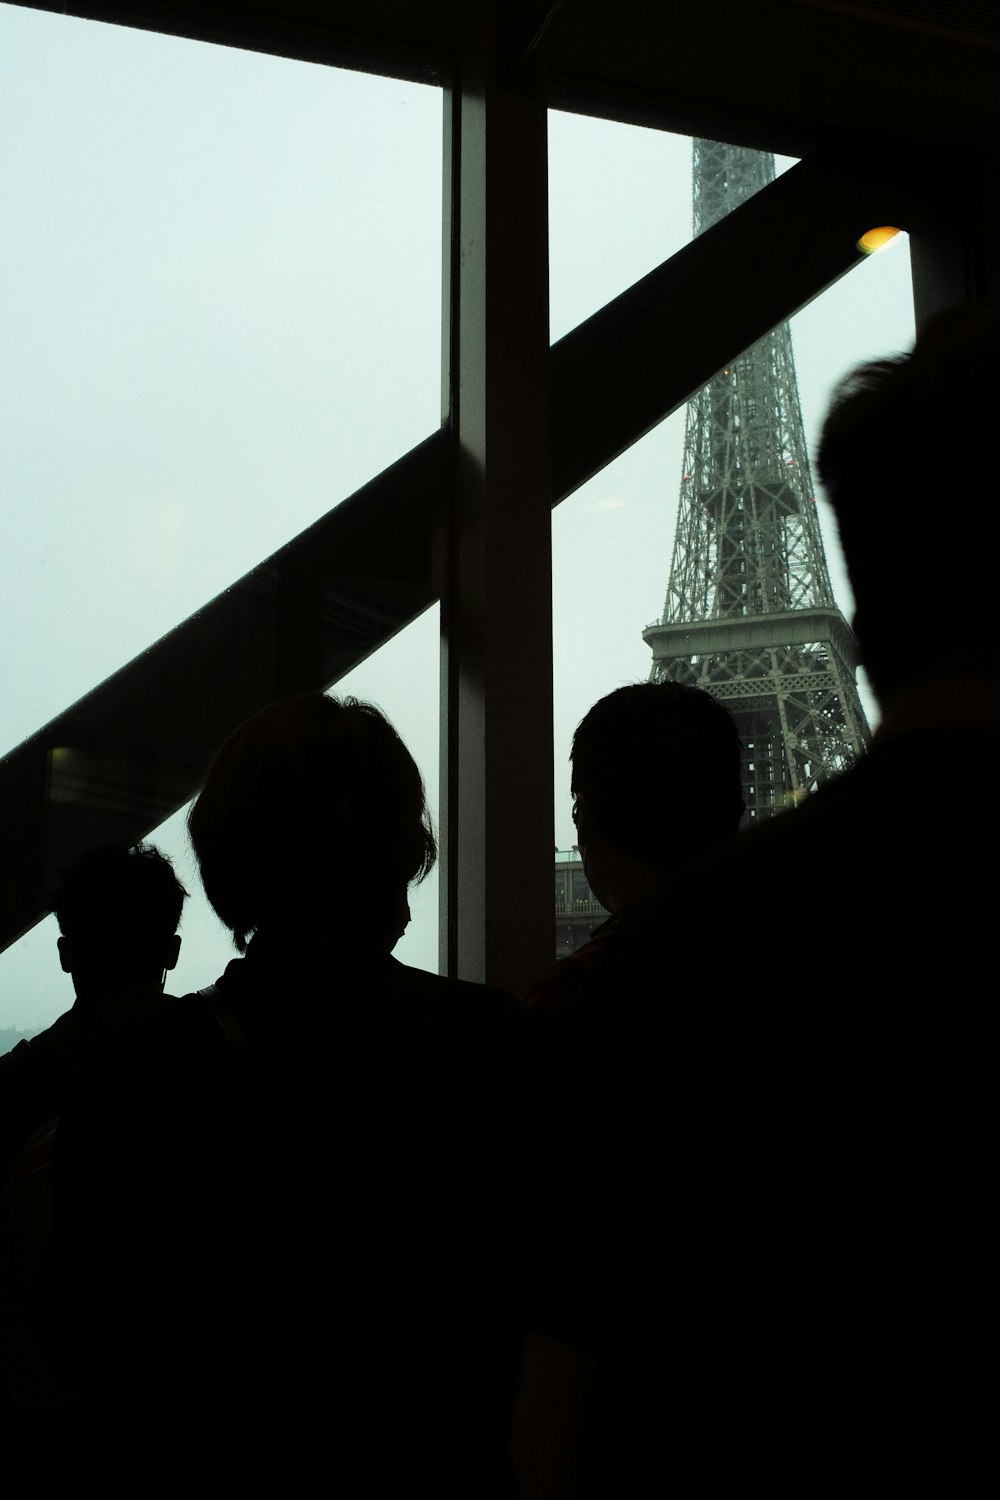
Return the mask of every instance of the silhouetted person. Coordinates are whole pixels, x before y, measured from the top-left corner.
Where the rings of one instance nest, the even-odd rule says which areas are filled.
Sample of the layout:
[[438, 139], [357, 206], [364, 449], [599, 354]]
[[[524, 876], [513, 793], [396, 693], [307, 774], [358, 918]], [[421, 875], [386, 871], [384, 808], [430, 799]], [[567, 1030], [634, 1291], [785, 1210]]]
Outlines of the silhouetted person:
[[911, 354], [870, 363], [847, 379], [833, 400], [819, 448], [819, 471], [833, 506], [856, 599], [855, 631], [883, 713], [870, 753], [853, 771], [740, 843], [710, 876], [719, 902], [716, 925], [728, 938], [715, 992], [729, 995], [730, 1076], [747, 1072], [754, 1085], [733, 1090], [727, 1123], [741, 1159], [731, 1189], [752, 1282], [733, 1345], [759, 1461], [793, 1487], [843, 1489], [863, 1473], [881, 1491], [965, 1490], [985, 1455], [984, 1391], [977, 1369], [993, 1274], [983, 1185], [992, 1169], [991, 977], [1000, 820], [991, 784], [1000, 741], [1000, 669], [992, 590], [979, 566], [1000, 544], [997, 473], [988, 444], [955, 442], [972, 411], [991, 412], [1000, 398], [999, 317], [970, 311], [931, 324]]
[[713, 874], [727, 944], [716, 993], [729, 991], [734, 1070], [748, 1070], [754, 1087], [736, 1092], [727, 1125], [743, 1158], [732, 1185], [755, 1288], [734, 1360], [742, 1375], [759, 1460], [793, 1487], [843, 1491], [864, 1473], [872, 1490], [959, 1492], [987, 1461], [984, 1388], [978, 1370], [994, 1277], [984, 1184], [993, 1169], [991, 1002], [1000, 818], [992, 788], [1000, 737], [1000, 664], [988, 564], [1000, 543], [997, 472], [989, 444], [955, 439], [1000, 400], [1000, 317], [969, 310], [931, 324], [911, 354], [867, 364], [846, 380], [834, 400], [819, 445], [819, 472], [833, 506], [856, 599], [855, 631], [883, 713], [870, 753], [853, 771], [742, 842]]
[[596, 703], [577, 727], [571, 748], [573, 813], [582, 861], [591, 888], [613, 916], [619, 917], [651, 897], [678, 866], [737, 831], [744, 808], [741, 786], [739, 741], [734, 720], [711, 695], [699, 689], [672, 682], [647, 682], [621, 687]]
[[[970, 1493], [992, 1460], [992, 1419], [982, 1355], [992, 1346], [994, 1282], [994, 935], [1000, 815], [992, 787], [1000, 742], [1000, 671], [989, 566], [1000, 542], [997, 472], [991, 442], [965, 439], [1000, 403], [1000, 318], [969, 311], [931, 325], [908, 356], [871, 363], [849, 378], [834, 401], [820, 444], [819, 468], [835, 511], [857, 601], [856, 632], [884, 713], [869, 756], [840, 780], [684, 871], [669, 893], [669, 986], [676, 1022], [659, 1033], [639, 1026], [632, 1087], [654, 1079], [660, 1112], [660, 1153], [646, 1184], [668, 1226], [661, 1241], [662, 1318], [646, 1318], [663, 1376], [662, 1400], [641, 1412], [637, 1438], [655, 1464], [654, 1482], [721, 1494], [756, 1489], [782, 1495]], [[588, 1270], [625, 1288], [645, 1230], [639, 1195], [619, 1199], [617, 1251]]]
[[[516, 1352], [514, 1193], [527, 1071], [522, 1055], [520, 1008], [509, 996], [404, 967], [390, 953], [408, 919], [407, 887], [428, 871], [436, 854], [419, 771], [395, 731], [375, 707], [315, 693], [277, 703], [238, 728], [216, 756], [188, 821], [205, 889], [241, 953], [213, 988], [186, 1004], [167, 1046], [68, 1123], [66, 1173], [78, 1222], [66, 1239], [78, 1253], [85, 1226], [92, 1243], [70, 1296], [67, 1360], [139, 1419], [178, 1409], [212, 1432], [213, 1452], [251, 1472], [258, 1456], [300, 1475], [318, 1461], [353, 1493], [395, 1493], [394, 1484], [484, 1497], [504, 1492], [506, 1435]], [[106, 1149], [127, 1113], [130, 1144], [126, 1154]], [[226, 1434], [244, 1434], [241, 1451], [229, 1453]]]
[[4, 1398], [15, 1407], [45, 1409], [73, 1404], [73, 1394], [58, 1381], [44, 1351], [45, 1330], [38, 1322], [37, 1304], [44, 1302], [44, 1267], [48, 1251], [53, 1163], [61, 1117], [81, 1097], [100, 1089], [103, 1079], [123, 1066], [136, 1048], [142, 1049], [149, 1025], [178, 1002], [163, 993], [166, 973], [176, 965], [181, 940], [177, 933], [185, 892], [166, 857], [153, 847], [140, 844], [130, 849], [105, 848], [88, 853], [69, 870], [51, 904], [62, 932], [57, 945], [63, 970], [72, 976], [76, 1002], [51, 1026], [0, 1059], [0, 1172], [2, 1199], [2, 1356]]
[[165, 974], [176, 966], [181, 940], [177, 932], [185, 895], [169, 860], [153, 847], [140, 844], [131, 849], [101, 848], [82, 857], [67, 873], [51, 904], [60, 929], [58, 948], [62, 970], [71, 976], [76, 996], [74, 1004], [56, 1022], [0, 1059], [0, 1106], [6, 1158], [21, 1135], [59, 1114], [66, 1091], [80, 1071], [99, 1063], [109, 1050], [127, 1043], [128, 1034], [164, 1003]]
[[646, 1304], [662, 1290], [662, 1266], [657, 1260], [660, 1075], [647, 1069], [648, 1011], [657, 1037], [669, 1005], [673, 951], [685, 938], [675, 930], [665, 894], [676, 871], [704, 850], [736, 834], [743, 811], [738, 733], [731, 715], [705, 691], [669, 682], [624, 686], [598, 702], [581, 721], [572, 742], [572, 788], [579, 849], [591, 889], [612, 914], [583, 946], [538, 979], [527, 999], [539, 1083], [543, 1133], [528, 1307], [529, 1327], [517, 1444], [527, 1494], [555, 1500], [585, 1474], [588, 1495], [635, 1494], [637, 1404], [645, 1401], [658, 1370], [647, 1356], [646, 1338], [659, 1361], [663, 1352], [652, 1336], [656, 1310]]

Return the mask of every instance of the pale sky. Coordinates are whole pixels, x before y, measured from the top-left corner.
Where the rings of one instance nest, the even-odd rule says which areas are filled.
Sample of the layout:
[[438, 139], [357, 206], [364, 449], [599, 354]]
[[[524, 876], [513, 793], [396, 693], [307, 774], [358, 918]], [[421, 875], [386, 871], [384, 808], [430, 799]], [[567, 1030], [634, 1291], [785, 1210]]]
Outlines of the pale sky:
[[[0, 4], [0, 169], [7, 230], [0, 244], [4, 336], [0, 345], [2, 606], [0, 753], [4, 753], [432, 431], [440, 422], [441, 94], [431, 89]], [[663, 609], [682, 460], [683, 412], [679, 412], [554, 512], [556, 843], [573, 842], [565, 761], [572, 729], [592, 702], [616, 685], [648, 676], [650, 656], [640, 633]], [[552, 333], [557, 338], [690, 239], [690, 143], [679, 136], [554, 113], [550, 125]], [[906, 243], [860, 266], [792, 322], [806, 432], [813, 442], [832, 386], [858, 360], [907, 347], [913, 335]], [[337, 688], [380, 703], [408, 743], [437, 802], [438, 618], [434, 608]], [[0, 1027], [38, 1029], [72, 998], [56, 959], [52, 918], [0, 957]], [[187, 903], [177, 993], [212, 982], [233, 950], [200, 895]], [[405, 961], [436, 968], [436, 881], [413, 899], [414, 923], [396, 953]], [[173, 856], [190, 892], [198, 884], [178, 816], [151, 838]], [[846, 613], [851, 603], [826, 525], [835, 590]]]

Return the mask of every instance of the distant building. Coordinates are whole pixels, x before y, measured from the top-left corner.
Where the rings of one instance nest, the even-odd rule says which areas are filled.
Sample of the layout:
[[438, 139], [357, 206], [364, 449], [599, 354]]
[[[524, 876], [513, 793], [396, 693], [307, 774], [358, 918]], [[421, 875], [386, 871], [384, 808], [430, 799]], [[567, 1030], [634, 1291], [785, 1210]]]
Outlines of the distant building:
[[578, 848], [565, 851], [555, 850], [555, 901], [556, 957], [561, 958], [572, 952], [588, 939], [592, 931], [610, 915], [594, 895], [584, 873], [582, 860]]

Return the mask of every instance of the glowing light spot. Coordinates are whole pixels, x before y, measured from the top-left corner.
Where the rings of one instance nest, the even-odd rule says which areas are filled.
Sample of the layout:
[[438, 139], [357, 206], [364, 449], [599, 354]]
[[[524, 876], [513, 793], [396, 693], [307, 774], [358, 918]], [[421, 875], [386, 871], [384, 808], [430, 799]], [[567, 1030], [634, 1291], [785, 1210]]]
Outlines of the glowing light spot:
[[863, 254], [873, 254], [882, 251], [900, 235], [900, 229], [889, 226], [882, 226], [870, 229], [858, 240], [857, 247]]
[[627, 503], [625, 498], [612, 496], [599, 499], [595, 502], [595, 508], [604, 511], [610, 511], [619, 509], [624, 507]]

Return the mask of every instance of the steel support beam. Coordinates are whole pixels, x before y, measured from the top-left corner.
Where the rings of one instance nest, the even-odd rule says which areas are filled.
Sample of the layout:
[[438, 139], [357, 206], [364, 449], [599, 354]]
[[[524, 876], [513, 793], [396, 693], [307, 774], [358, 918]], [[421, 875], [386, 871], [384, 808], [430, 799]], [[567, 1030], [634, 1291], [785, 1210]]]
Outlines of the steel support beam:
[[465, 58], [448, 104], [446, 134], [452, 276], [446, 306], [455, 469], [449, 576], [443, 604], [442, 839], [446, 877], [441, 941], [449, 973], [521, 991], [552, 959], [551, 865], [553, 832], [551, 574], [547, 175], [547, 121], [544, 95], [523, 52], [533, 32], [491, 26]]
[[0, 761], [0, 948], [8, 945], [46, 914], [46, 898], [62, 868], [91, 846], [143, 837], [193, 795], [211, 755], [236, 724], [283, 692], [329, 685], [398, 631], [433, 601], [433, 523], [448, 489], [451, 464], [448, 435], [442, 430], [428, 439]]
[[887, 150], [851, 153], [823, 152], [797, 164], [559, 341], [552, 350], [553, 488], [558, 502], [684, 403], [718, 371], [831, 285], [863, 258], [855, 244], [867, 228], [887, 223], [908, 229], [933, 217], [937, 183], [908, 156]]

